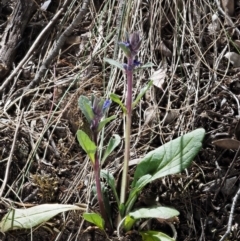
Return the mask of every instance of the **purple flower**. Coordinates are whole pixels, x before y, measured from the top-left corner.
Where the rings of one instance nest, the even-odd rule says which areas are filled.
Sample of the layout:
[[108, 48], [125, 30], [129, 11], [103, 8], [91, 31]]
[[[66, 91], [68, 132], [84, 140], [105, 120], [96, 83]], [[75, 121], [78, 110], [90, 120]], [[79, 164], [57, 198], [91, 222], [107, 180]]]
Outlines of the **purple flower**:
[[104, 116], [105, 113], [109, 107], [111, 103], [111, 100], [108, 99], [104, 101], [103, 99], [96, 97], [92, 96], [92, 110], [94, 115], [93, 118], [91, 122], [91, 126], [90, 127], [92, 131], [96, 131], [98, 128], [99, 124], [101, 120]]
[[109, 99], [107, 99], [104, 103], [102, 109], [102, 110], [104, 114], [108, 108], [109, 108], [111, 104], [111, 100]]
[[122, 42], [126, 47], [130, 47], [130, 43], [128, 42]]
[[129, 65], [125, 63], [123, 64], [123, 68], [127, 71], [131, 71], [136, 67], [142, 64], [136, 59], [133, 61], [133, 65], [129, 66]]
[[141, 62], [136, 59], [134, 61], [134, 66], [136, 67], [141, 65]]

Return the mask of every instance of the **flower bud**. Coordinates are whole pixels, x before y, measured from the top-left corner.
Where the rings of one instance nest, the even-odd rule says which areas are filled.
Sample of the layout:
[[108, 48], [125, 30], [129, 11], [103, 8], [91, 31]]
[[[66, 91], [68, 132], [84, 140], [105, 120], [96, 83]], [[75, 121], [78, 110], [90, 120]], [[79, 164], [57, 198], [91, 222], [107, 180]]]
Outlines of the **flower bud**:
[[141, 41], [140, 36], [138, 32], [135, 32], [131, 34], [129, 38], [130, 44], [130, 48], [132, 55], [133, 58], [137, 53], [140, 47], [141, 43]]
[[103, 117], [104, 117], [105, 113], [109, 107], [111, 103], [111, 100], [105, 100], [105, 101], [101, 98], [96, 97], [92, 96], [92, 110], [94, 115], [93, 118], [91, 122], [91, 126], [90, 127], [92, 131], [96, 131], [98, 128], [100, 122]]
[[134, 58], [136, 56], [141, 44], [141, 41], [140, 36], [138, 32], [133, 32], [135, 33], [130, 34], [130, 36], [126, 35], [126, 41], [124, 42], [120, 42], [119, 45], [121, 49], [122, 49], [125, 54], [127, 58]]

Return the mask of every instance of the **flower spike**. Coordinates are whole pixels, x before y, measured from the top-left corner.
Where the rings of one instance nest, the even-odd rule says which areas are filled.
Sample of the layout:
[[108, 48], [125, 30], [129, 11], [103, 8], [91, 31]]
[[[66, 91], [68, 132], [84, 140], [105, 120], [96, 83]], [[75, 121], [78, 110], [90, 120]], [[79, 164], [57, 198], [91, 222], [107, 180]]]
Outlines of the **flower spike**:
[[131, 33], [129, 37], [127, 33], [126, 36], [126, 41], [124, 42], [120, 42], [119, 45], [121, 49], [122, 49], [125, 54], [127, 58], [132, 58], [132, 59], [136, 56], [141, 44], [141, 41], [140, 36], [138, 32]]

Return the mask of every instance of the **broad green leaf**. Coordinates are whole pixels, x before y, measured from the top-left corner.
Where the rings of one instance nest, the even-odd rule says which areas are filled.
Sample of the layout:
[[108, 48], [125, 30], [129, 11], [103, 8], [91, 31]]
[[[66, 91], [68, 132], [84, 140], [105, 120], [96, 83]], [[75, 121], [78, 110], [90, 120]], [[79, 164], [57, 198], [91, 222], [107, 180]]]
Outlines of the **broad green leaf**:
[[142, 97], [151, 86], [152, 86], [153, 82], [154, 81], [150, 81], [147, 85], [148, 86], [146, 86], [140, 90], [140, 92], [135, 100], [132, 105], [132, 108], [134, 108], [138, 103]]
[[94, 163], [95, 161], [95, 153], [97, 149], [97, 148], [94, 142], [92, 142], [87, 134], [81, 130], [78, 130], [77, 133], [77, 138], [79, 142], [80, 145], [87, 154], [92, 162]]
[[83, 216], [84, 219], [89, 222], [92, 223], [102, 230], [104, 230], [104, 221], [103, 219], [99, 214], [95, 213], [84, 213]]
[[140, 232], [143, 241], [175, 241], [175, 239], [173, 239], [167, 235], [163, 233], [156, 231], [142, 231], [144, 232]]
[[120, 97], [118, 95], [114, 94], [110, 94], [110, 97], [112, 101], [118, 104], [119, 104], [119, 105], [122, 109], [125, 114], [126, 114], [126, 107], [125, 106], [120, 99]]
[[131, 186], [131, 190], [126, 205], [126, 209], [125, 213], [128, 214], [135, 202], [140, 192], [145, 185], [157, 179], [162, 177], [180, 172], [189, 166], [194, 157], [196, 156], [202, 145], [202, 141], [204, 137], [205, 133], [205, 129], [198, 129], [171, 141], [156, 149], [148, 153], [143, 159], [137, 166], [134, 176], [133, 184], [132, 182]]
[[179, 212], [176, 210], [171, 208], [159, 206], [160, 207], [142, 208], [129, 213], [126, 218], [124, 222], [124, 229], [127, 231], [129, 231], [134, 223], [134, 219], [135, 221], [142, 218], [159, 218], [165, 220], [175, 217], [179, 215]]
[[98, 131], [102, 131], [100, 130], [109, 122], [117, 117], [118, 116], [114, 115], [113, 116], [106, 118], [101, 121], [98, 126]]
[[175, 209], [167, 207], [159, 206], [155, 207], [147, 208], [142, 208], [129, 213], [129, 216], [134, 219], [149, 218], [158, 218], [167, 220], [171, 218], [175, 217], [179, 215], [179, 212]]
[[85, 209], [79, 207], [74, 205], [54, 204], [43, 204], [41, 205], [40, 205], [25, 209], [13, 209], [11, 210], [5, 215], [0, 223], [0, 230], [1, 232], [5, 232], [9, 230], [20, 229], [29, 229], [47, 221], [56, 215], [62, 212], [73, 210], [84, 210], [85, 212]]
[[141, 66], [134, 69], [134, 72], [139, 71], [141, 69], [153, 67], [155, 66], [153, 63], [149, 62]]
[[115, 60], [108, 58], [104, 58], [104, 61], [110, 64], [111, 65], [112, 65], [122, 70], [126, 70], [123, 68], [123, 64]]
[[79, 100], [78, 101], [79, 107], [82, 112], [86, 118], [89, 123], [91, 123], [92, 119], [93, 119], [94, 115], [92, 108], [91, 102], [88, 98], [84, 96], [80, 96]]
[[116, 189], [115, 184], [115, 180], [113, 176], [108, 170], [103, 170], [102, 168], [100, 175], [101, 173], [101, 178], [104, 178], [108, 184], [111, 188], [113, 192], [118, 205], [119, 207], [120, 203], [119, 199]]
[[114, 134], [109, 141], [109, 142], [105, 151], [102, 159], [102, 162], [103, 164], [106, 159], [119, 144], [121, 140], [120, 136], [116, 134]]
[[198, 153], [202, 146], [202, 141], [204, 137], [205, 133], [205, 129], [197, 129], [176, 139], [171, 141], [156, 149], [148, 153], [143, 159], [137, 166], [134, 176], [134, 181], [133, 179], [132, 187], [134, 187], [139, 179], [143, 176], [148, 174], [153, 175], [149, 181], [150, 182], [162, 177], [180, 172], [189, 166], [193, 159]]

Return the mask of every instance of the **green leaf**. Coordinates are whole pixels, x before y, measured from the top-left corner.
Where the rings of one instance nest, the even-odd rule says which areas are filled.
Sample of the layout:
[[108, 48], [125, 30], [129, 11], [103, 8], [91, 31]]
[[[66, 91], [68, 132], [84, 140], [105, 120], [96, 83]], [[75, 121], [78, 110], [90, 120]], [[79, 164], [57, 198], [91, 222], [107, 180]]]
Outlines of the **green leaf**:
[[134, 179], [131, 185], [131, 190], [126, 205], [126, 215], [130, 211], [136, 200], [138, 195], [145, 185], [157, 179], [162, 177], [180, 172], [189, 166], [193, 159], [197, 154], [202, 146], [202, 141], [204, 137], [205, 133], [205, 129], [197, 129], [176, 139], [171, 141], [152, 151], [147, 154], [137, 166], [136, 170], [134, 174]]
[[136, 220], [137, 219], [132, 218], [132, 217], [128, 215], [125, 217], [124, 224], [124, 230], [127, 231], [131, 230], [132, 226], [135, 224]]
[[84, 96], [80, 96], [79, 101], [78, 99], [78, 104], [80, 109], [86, 118], [89, 123], [91, 123], [91, 122], [94, 117], [94, 113], [93, 113], [91, 101], [86, 97]]
[[89, 137], [84, 131], [80, 130], [78, 130], [77, 133], [77, 138], [80, 145], [87, 154], [92, 162], [94, 163], [95, 161], [95, 155], [97, 148], [95, 144], [91, 141]]
[[155, 66], [153, 63], [149, 62], [141, 66], [134, 69], [134, 73], [135, 72], [141, 69], [153, 67]]
[[100, 130], [109, 122], [117, 117], [118, 116], [114, 115], [113, 116], [106, 118], [99, 123], [98, 127], [98, 131], [102, 131]]
[[142, 231], [144, 232], [140, 232], [143, 241], [175, 241], [175, 239], [173, 239], [167, 235], [163, 233], [156, 231]]
[[120, 136], [116, 134], [114, 134], [109, 141], [109, 142], [105, 151], [102, 159], [102, 162], [103, 164], [106, 159], [119, 144], [121, 140]]
[[22, 229], [29, 229], [47, 221], [56, 215], [62, 212], [73, 210], [82, 210], [84, 209], [74, 205], [54, 204], [43, 204], [41, 205], [36, 206], [26, 209], [15, 209], [11, 210], [5, 215], [0, 223], [0, 230], [1, 232], [5, 232], [9, 230]]
[[150, 182], [154, 181], [154, 180], [162, 177], [180, 172], [189, 166], [194, 158], [202, 147], [202, 141], [204, 137], [205, 133], [205, 129], [197, 129], [176, 139], [171, 141], [152, 151], [148, 153], [138, 165], [134, 174], [134, 179], [132, 185], [133, 188], [139, 179], [143, 176], [149, 174], [152, 176], [149, 181]]
[[121, 43], [118, 43], [119, 46], [123, 51], [126, 56], [126, 57], [130, 57], [131, 55], [131, 50], [128, 48], [130, 47], [128, 47], [123, 43], [119, 42]]
[[137, 199], [139, 194], [145, 185], [151, 181], [148, 180], [150, 180], [152, 176], [147, 174], [147, 175], [142, 176], [137, 182], [136, 185], [132, 188], [127, 201], [125, 205], [126, 209], [124, 210], [126, 215], [127, 214], [131, 211], [131, 209]]
[[126, 70], [123, 68], [123, 64], [115, 60], [108, 58], [104, 58], [104, 61], [110, 64], [111, 65], [112, 65], [122, 70]]
[[160, 206], [160, 207], [145, 208], [141, 208], [133, 212], [131, 212], [129, 213], [124, 221], [124, 229], [127, 231], [129, 231], [132, 227], [136, 220], [140, 219], [141, 218], [159, 218], [167, 220], [168, 219], [175, 217], [179, 215], [179, 213], [176, 209], [165, 207]]
[[126, 218], [124, 222], [124, 229], [127, 231], [129, 231], [132, 227], [135, 221], [142, 218], [159, 218], [165, 220], [175, 217], [179, 215], [179, 212], [176, 210], [171, 208], [159, 206], [158, 207], [144, 208], [139, 209], [129, 213]]
[[113, 176], [108, 170], [103, 170], [102, 168], [100, 175], [101, 173], [101, 178], [104, 178], [108, 184], [111, 188], [113, 192], [118, 205], [119, 207], [120, 203], [119, 199], [116, 189], [115, 184], [115, 180]]
[[122, 217], [126, 216], [124, 215], [125, 209], [126, 208], [124, 204], [122, 202], [119, 207], [119, 212], [121, 217]]
[[140, 92], [135, 100], [132, 105], [132, 108], [134, 108], [140, 100], [142, 97], [151, 86], [152, 86], [153, 82], [154, 81], [149, 81], [151, 82], [148, 82], [147, 86], [146, 86], [140, 90]]
[[99, 229], [104, 230], [104, 224], [105, 224], [103, 219], [99, 214], [95, 213], [84, 213], [83, 216], [83, 218], [87, 221], [96, 225]]
[[167, 207], [159, 206], [155, 207], [147, 208], [142, 208], [129, 213], [129, 216], [134, 219], [149, 218], [158, 218], [167, 220], [171, 218], [175, 217], [179, 215], [179, 212], [175, 209]]
[[111, 100], [118, 104], [119, 104], [119, 105], [122, 109], [125, 114], [126, 114], [126, 107], [125, 106], [120, 99], [120, 97], [118, 95], [114, 94], [110, 94], [110, 96]]
[[149, 183], [151, 179], [152, 176], [149, 174], [147, 174], [138, 179], [134, 187], [135, 188], [132, 188], [130, 193], [129, 196], [130, 198], [134, 196], [138, 196], [138, 195], [145, 185]]

